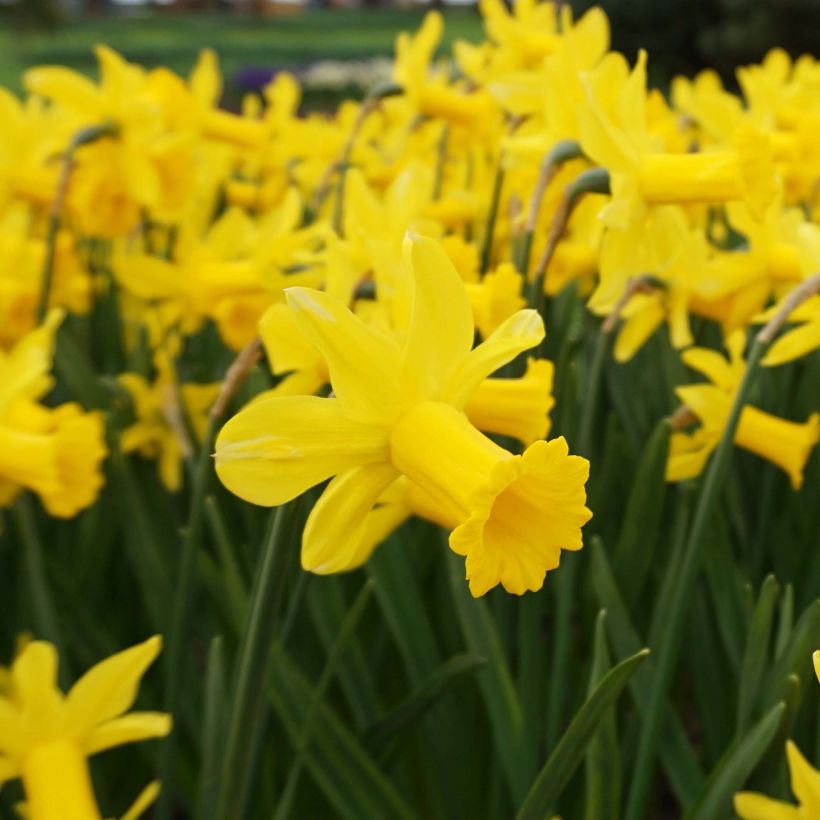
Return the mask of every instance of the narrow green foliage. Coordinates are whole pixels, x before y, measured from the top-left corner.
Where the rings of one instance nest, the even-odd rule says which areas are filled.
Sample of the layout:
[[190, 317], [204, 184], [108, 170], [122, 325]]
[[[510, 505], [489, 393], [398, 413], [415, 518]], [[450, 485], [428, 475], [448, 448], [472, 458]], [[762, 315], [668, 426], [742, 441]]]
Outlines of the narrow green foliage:
[[[305, 762], [315, 785], [340, 817], [350, 820], [383, 817], [398, 820], [412, 820], [414, 814], [405, 801], [333, 710], [325, 702], [319, 702], [314, 726], [312, 741], [305, 751]], [[313, 689], [307, 680], [281, 646], [275, 646], [272, 652], [269, 694], [277, 718], [293, 743], [298, 738], [310, 707]]]
[[401, 703], [378, 720], [365, 732], [365, 743], [375, 756], [381, 756], [389, 743], [405, 730], [412, 727], [441, 697], [445, 692], [461, 678], [474, 673], [486, 667], [488, 661], [483, 657], [470, 654], [460, 654], [452, 657], [438, 668]]
[[634, 655], [618, 664], [603, 678], [578, 712], [545, 764], [516, 815], [517, 820], [541, 820], [546, 817], [584, 756], [587, 748], [610, 708], [630, 679], [649, 654], [649, 649], [643, 649]]
[[703, 792], [686, 814], [687, 820], [713, 820], [726, 817], [731, 811], [731, 798], [741, 787], [770, 744], [783, 718], [786, 705], [781, 702], [776, 705], [738, 741], [733, 744], [713, 771], [704, 787]]
[[[614, 820], [618, 817], [621, 799], [621, 756], [619, 747], [615, 711], [612, 706], [602, 718], [600, 727], [590, 743], [585, 757], [585, 820]], [[597, 685], [603, 680], [611, 665], [606, 639], [605, 625], [607, 614], [606, 609], [601, 609], [596, 619], [592, 661], [587, 696], [591, 697]]]
[[520, 703], [496, 628], [490, 616], [484, 600], [471, 598], [464, 582], [463, 560], [451, 553], [448, 562], [452, 592], [460, 625], [470, 651], [487, 658], [488, 666], [478, 677], [480, 688], [493, 730], [497, 750], [511, 791], [515, 800], [520, 801], [526, 792], [532, 775], [524, 747], [523, 715]]
[[223, 642], [221, 637], [215, 637], [211, 642], [208, 655], [206, 677], [204, 688], [204, 702], [201, 747], [201, 763], [199, 785], [198, 820], [210, 820], [213, 816], [218, 788], [227, 698], [227, 690]]
[[759, 687], [767, 662], [771, 640], [771, 631], [775, 607], [779, 595], [780, 587], [773, 575], [768, 575], [763, 582], [747, 637], [746, 649], [744, 655], [739, 684], [737, 723], [737, 732], [739, 736], [746, 732], [752, 717], [755, 701], [759, 693]]
[[290, 767], [286, 783], [274, 816], [275, 820], [285, 820], [291, 813], [293, 801], [304, 763], [305, 754], [312, 736], [319, 707], [325, 696], [336, 671], [338, 662], [370, 599], [372, 588], [372, 580], [367, 580], [343, 619], [337, 635], [328, 655], [324, 668], [314, 689], [295, 745], [295, 755]]
[[290, 538], [289, 526], [292, 510], [287, 504], [274, 510], [261, 554], [241, 646], [239, 651], [231, 697], [231, 708], [227, 723], [224, 753], [216, 815], [217, 820], [239, 819], [243, 815], [242, 796], [252, 775], [254, 745], [248, 740], [262, 719], [264, 704], [265, 684], [270, 666], [271, 649], [280, 610]]
[[614, 555], [615, 566], [620, 568], [621, 588], [628, 603], [632, 606], [639, 597], [652, 566], [659, 538], [666, 494], [665, 471], [668, 453], [670, 429], [668, 421], [664, 419], [659, 422], [646, 445], [633, 482]]

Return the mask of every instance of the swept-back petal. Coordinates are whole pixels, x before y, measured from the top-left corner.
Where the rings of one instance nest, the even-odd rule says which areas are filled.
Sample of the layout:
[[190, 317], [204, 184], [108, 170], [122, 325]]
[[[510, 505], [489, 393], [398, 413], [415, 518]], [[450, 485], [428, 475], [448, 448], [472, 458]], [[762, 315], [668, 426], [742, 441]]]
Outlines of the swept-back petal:
[[786, 750], [789, 767], [791, 787], [794, 794], [805, 811], [805, 816], [816, 816], [815, 812], [820, 809], [820, 772], [814, 769], [802, 754], [794, 742], [788, 740], [786, 746]]
[[172, 719], [170, 715], [164, 713], [148, 712], [134, 712], [104, 723], [93, 730], [83, 745], [83, 751], [89, 756], [113, 747], [147, 739], [163, 737], [169, 734], [172, 728]]
[[438, 242], [428, 238], [419, 236], [406, 236], [403, 247], [404, 261], [412, 273], [413, 289], [412, 311], [404, 351], [405, 377], [420, 399], [439, 400], [458, 366], [471, 350], [474, 334], [474, 327], [470, 302], [464, 285], [453, 264]]
[[102, 117], [102, 96], [96, 85], [90, 80], [78, 72], [59, 66], [43, 66], [30, 69], [25, 72], [23, 80], [26, 88], [29, 92], [46, 98], [88, 119], [88, 125], [92, 125]]
[[742, 792], [735, 795], [734, 806], [736, 812], [742, 820], [800, 820], [804, 816], [797, 807], [772, 799], [764, 795], [750, 792]]
[[537, 346], [545, 336], [543, 320], [536, 310], [520, 310], [505, 321], [482, 343], [467, 354], [458, 364], [442, 399], [461, 409], [478, 385], [487, 377], [521, 353]]
[[158, 798], [161, 790], [161, 782], [158, 780], [154, 780], [147, 785], [140, 793], [132, 805], [122, 816], [119, 820], [138, 820]]
[[36, 399], [48, 391], [51, 385], [51, 380], [48, 374], [51, 369], [56, 333], [66, 313], [61, 309], [53, 309], [48, 314], [44, 323], [21, 339], [9, 354], [4, 354], [0, 350], [0, 417], [17, 398]]
[[820, 347], [820, 319], [816, 319], [801, 326], [790, 330], [781, 336], [772, 346], [762, 361], [763, 366], [772, 366], [782, 364], [802, 357]]
[[12, 678], [16, 700], [27, 715], [30, 726], [34, 728], [35, 733], [55, 722], [60, 716], [63, 700], [62, 694], [57, 687], [58, 656], [53, 644], [43, 641], [34, 641], [28, 644], [12, 665]]
[[329, 484], [311, 512], [304, 529], [301, 560], [304, 569], [319, 574], [329, 574], [353, 569], [365, 562], [376, 545], [363, 538], [368, 514], [384, 491], [398, 476], [397, 470], [389, 463], [379, 463], [353, 468], [339, 475]]
[[98, 725], [124, 713], [132, 706], [136, 698], [140, 681], [145, 672], [157, 657], [162, 647], [161, 636], [154, 636], [142, 643], [113, 655], [92, 667], [73, 687], [67, 697], [67, 730], [76, 736], [84, 736]]
[[333, 389], [346, 415], [360, 421], [383, 423], [395, 414], [399, 395], [399, 377], [400, 351], [396, 342], [388, 336], [365, 324], [341, 303], [321, 291], [300, 287], [286, 289], [286, 298], [303, 333], [324, 357], [327, 362]]
[[683, 362], [689, 367], [702, 373], [715, 385], [727, 390], [733, 390], [737, 385], [737, 380], [729, 363], [725, 357], [716, 351], [697, 347], [684, 351], [682, 355]]
[[286, 502], [328, 478], [355, 466], [388, 460], [386, 435], [383, 429], [351, 419], [345, 415], [340, 401], [309, 396], [276, 396], [249, 404], [224, 426], [216, 442], [216, 472], [229, 490], [247, 501], [265, 506], [273, 506]]

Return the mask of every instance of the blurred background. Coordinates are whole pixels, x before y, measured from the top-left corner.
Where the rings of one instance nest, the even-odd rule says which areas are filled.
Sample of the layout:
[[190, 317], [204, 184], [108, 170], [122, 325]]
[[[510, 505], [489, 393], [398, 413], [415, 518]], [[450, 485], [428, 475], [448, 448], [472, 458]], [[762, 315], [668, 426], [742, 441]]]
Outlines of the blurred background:
[[[226, 104], [236, 106], [242, 94], [262, 87], [278, 69], [297, 72], [305, 88], [305, 104], [314, 107], [332, 106], [344, 96], [357, 95], [387, 74], [396, 32], [417, 27], [425, 9], [424, 4], [383, 0], [0, 0], [0, 84], [19, 92], [21, 71], [31, 65], [57, 63], [93, 73], [95, 63], [91, 49], [95, 43], [106, 42], [131, 60], [149, 67], [164, 64], [185, 75], [190, 69], [200, 48], [210, 46], [219, 51], [226, 83]], [[640, 45], [649, 51], [654, 83], [663, 87], [674, 73], [692, 74], [708, 65], [715, 67], [732, 86], [734, 67], [759, 60], [768, 49], [778, 44], [794, 55], [817, 52], [817, 26], [820, 0], [603, 0], [600, 4], [612, 19], [613, 46], [633, 58]], [[479, 40], [482, 31], [473, 0], [438, 0], [448, 19], [444, 50], [455, 39]], [[577, 14], [595, 3], [577, 0], [570, 3]]]

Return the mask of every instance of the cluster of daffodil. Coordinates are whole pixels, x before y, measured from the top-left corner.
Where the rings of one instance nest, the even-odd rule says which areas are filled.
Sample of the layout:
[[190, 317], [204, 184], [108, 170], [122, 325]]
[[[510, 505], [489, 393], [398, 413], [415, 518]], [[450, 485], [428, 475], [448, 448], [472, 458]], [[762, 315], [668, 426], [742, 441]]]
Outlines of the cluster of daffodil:
[[[668, 95], [647, 87], [647, 54], [632, 63], [610, 48], [608, 17], [596, 7], [574, 20], [567, 4], [518, 0], [510, 11], [500, 0], [480, 0], [487, 38], [479, 44], [456, 42], [449, 60], [437, 60], [444, 17], [430, 11], [416, 33], [398, 36], [391, 80], [330, 114], [300, 112], [300, 88], [284, 71], [234, 113], [219, 108], [223, 84], [215, 54], [204, 51], [187, 79], [163, 68], [145, 70], [104, 46], [97, 47], [98, 80], [55, 65], [26, 71], [23, 100], [0, 88], [0, 506], [11, 506], [30, 490], [53, 518], [70, 518], [100, 502], [109, 458], [151, 460], [168, 495], [182, 492], [196, 454], [215, 452], [213, 468], [228, 491], [255, 506], [279, 507], [323, 484], [301, 532], [301, 568], [323, 576], [362, 567], [385, 540], [413, 516], [445, 528], [475, 598], [498, 586], [515, 595], [539, 591], [564, 552], [582, 549], [582, 529], [593, 516], [586, 499], [602, 360], [578, 368], [572, 359], [588, 327], [616, 370], [659, 345], [664, 379], [680, 405], [669, 407], [665, 479], [673, 484], [700, 477], [729, 429], [736, 445], [781, 468], [796, 494], [820, 435], [820, 412], [800, 418], [786, 400], [762, 405], [743, 380], [756, 354], [746, 356], [750, 335], [773, 320], [788, 327], [766, 350], [761, 366], [801, 374], [820, 343], [820, 62], [773, 49], [760, 64], [738, 69], [736, 94], [711, 71], [673, 80]], [[32, 820], [98, 818], [86, 757], [110, 746], [169, 733], [170, 718], [154, 713], [127, 715], [140, 677], [160, 649], [154, 638], [97, 666], [64, 697], [56, 687], [55, 649], [37, 640], [23, 647], [0, 691], [0, 781], [21, 777]], [[790, 744], [794, 791], [807, 809], [801, 814], [745, 794], [736, 799], [743, 817], [806, 817], [819, 809], [817, 775]], [[552, 417], [563, 385], [586, 378], [577, 438], [549, 434], [575, 428]], [[97, 397], [80, 402], [78, 358], [89, 364]], [[220, 428], [212, 407], [231, 401], [237, 412]], [[155, 796], [153, 784], [126, 817], [136, 816]], [[257, 355], [268, 365], [240, 386]], [[581, 309], [561, 319], [567, 293]], [[688, 384], [687, 367], [707, 380]]]

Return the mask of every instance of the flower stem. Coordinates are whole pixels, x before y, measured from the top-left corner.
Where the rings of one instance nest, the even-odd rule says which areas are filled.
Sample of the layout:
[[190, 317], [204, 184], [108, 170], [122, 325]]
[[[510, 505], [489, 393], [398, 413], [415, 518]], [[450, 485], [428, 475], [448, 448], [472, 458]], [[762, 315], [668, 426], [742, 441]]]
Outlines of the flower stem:
[[24, 491], [13, 507], [21, 543], [25, 578], [31, 603], [34, 625], [38, 638], [46, 639], [56, 646], [61, 660], [61, 672], [66, 673], [67, 656], [64, 650], [57, 614], [45, 570], [42, 543], [37, 529], [31, 497]]
[[582, 156], [580, 145], [575, 140], [561, 140], [553, 146], [543, 159], [536, 184], [533, 190], [519, 258], [518, 268], [520, 273], [526, 278], [529, 265], [532, 243], [538, 215], [546, 191], [563, 164], [572, 159]]
[[757, 372], [759, 363], [779, 326], [786, 320], [784, 316], [777, 325], [774, 320], [757, 335], [751, 349], [742, 382], [733, 403], [727, 424], [719, 445], [706, 471], [697, 507], [687, 541], [677, 582], [672, 590], [667, 612], [667, 620], [663, 641], [658, 648], [658, 655], [636, 757], [632, 770], [634, 773], [624, 820], [638, 820], [646, 816], [646, 804], [654, 770], [654, 763], [660, 726], [665, 716], [664, 706], [678, 658], [690, 602], [702, 561], [706, 535], [728, 473], [735, 434], [742, 410]]
[[572, 182], [566, 186], [561, 202], [554, 216], [544, 251], [537, 265], [532, 290], [531, 305], [539, 311], [543, 317], [546, 311], [546, 299], [544, 288], [546, 273], [557, 246], [565, 231], [575, 206], [586, 193], [609, 193], [609, 172], [602, 168], [592, 168], [582, 173]]
[[216, 815], [217, 820], [235, 820], [243, 816], [244, 793], [252, 775], [251, 759], [254, 744], [250, 740], [263, 709], [273, 637], [277, 628], [283, 593], [285, 570], [287, 562], [292, 505], [282, 505], [275, 509], [262, 552], [237, 661], [236, 675], [231, 698], [232, 706], [228, 720], [223, 764]]

